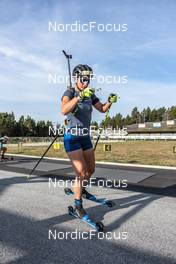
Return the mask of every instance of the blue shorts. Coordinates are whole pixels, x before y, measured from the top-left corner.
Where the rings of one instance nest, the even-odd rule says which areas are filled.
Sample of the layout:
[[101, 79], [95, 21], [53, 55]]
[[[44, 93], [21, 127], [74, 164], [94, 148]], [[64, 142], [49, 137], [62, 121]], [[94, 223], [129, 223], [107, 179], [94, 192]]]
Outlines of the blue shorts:
[[74, 151], [80, 149], [84, 150], [83, 151], [87, 150], [91, 148], [93, 148], [93, 146], [89, 135], [85, 136], [77, 136], [70, 134], [66, 133], [68, 134], [64, 134], [64, 144], [66, 152], [69, 152]]

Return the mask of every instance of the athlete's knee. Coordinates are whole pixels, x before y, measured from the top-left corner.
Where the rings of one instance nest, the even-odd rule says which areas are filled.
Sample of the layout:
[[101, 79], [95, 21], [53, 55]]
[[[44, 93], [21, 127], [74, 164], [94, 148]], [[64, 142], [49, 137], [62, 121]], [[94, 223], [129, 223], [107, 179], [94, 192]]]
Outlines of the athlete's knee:
[[86, 170], [81, 170], [83, 171], [78, 171], [77, 174], [77, 178], [81, 180], [83, 180], [87, 179], [88, 173]]
[[94, 175], [95, 169], [95, 167], [91, 167], [93, 168], [89, 168], [88, 171], [88, 177], [90, 178], [93, 173]]
[[90, 181], [89, 180], [91, 177], [93, 173], [92, 174], [89, 170], [89, 173], [88, 171], [84, 178], [86, 181]]
[[4, 146], [3, 151], [6, 152], [7, 150], [6, 146], [5, 148]]

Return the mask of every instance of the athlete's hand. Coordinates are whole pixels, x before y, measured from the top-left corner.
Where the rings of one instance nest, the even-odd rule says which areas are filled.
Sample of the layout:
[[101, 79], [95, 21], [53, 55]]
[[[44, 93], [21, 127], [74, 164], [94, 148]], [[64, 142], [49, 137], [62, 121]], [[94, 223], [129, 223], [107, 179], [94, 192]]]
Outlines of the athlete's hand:
[[118, 95], [111, 93], [113, 94], [110, 94], [108, 98], [108, 102], [112, 103], [116, 103], [117, 101], [120, 97]]
[[89, 98], [94, 94], [95, 90], [95, 89], [87, 87], [87, 88], [80, 92], [79, 95], [81, 99]]

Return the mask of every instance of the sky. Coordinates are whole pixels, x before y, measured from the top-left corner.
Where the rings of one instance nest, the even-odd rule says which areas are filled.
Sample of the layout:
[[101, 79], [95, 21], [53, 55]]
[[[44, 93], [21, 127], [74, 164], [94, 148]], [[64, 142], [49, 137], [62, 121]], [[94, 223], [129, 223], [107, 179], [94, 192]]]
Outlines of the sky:
[[[111, 108], [111, 116], [119, 112], [124, 115], [130, 113], [133, 107], [137, 106], [140, 110], [149, 106], [153, 108], [168, 107], [176, 104], [176, 77], [175, 73], [176, 65], [176, 0], [138, 0], [134, 1], [128, 0], [86, 1], [36, 0], [0, 0], [0, 112], [14, 112], [17, 117], [30, 115], [37, 120], [50, 120], [57, 123], [62, 122], [64, 118], [60, 112], [60, 100], [63, 93], [66, 89], [66, 83], [49, 83], [48, 75], [67, 76], [67, 62], [62, 52], [64, 50], [73, 56], [71, 63], [72, 68], [78, 64], [87, 64], [92, 67], [96, 76], [105, 76], [109, 75], [127, 79], [127, 83], [98, 83], [95, 79], [91, 85], [96, 88], [101, 87], [101, 91], [97, 91], [97, 95], [103, 103], [111, 92], [116, 93], [120, 96], [120, 101]], [[94, 22], [98, 25], [115, 24], [116, 28], [125, 24], [127, 28], [125, 32], [119, 31], [98, 31], [96, 27], [91, 31], [57, 31], [49, 30], [49, 22], [63, 25], [76, 23], [80, 24]], [[93, 120], [101, 121], [103, 114], [93, 111]]]

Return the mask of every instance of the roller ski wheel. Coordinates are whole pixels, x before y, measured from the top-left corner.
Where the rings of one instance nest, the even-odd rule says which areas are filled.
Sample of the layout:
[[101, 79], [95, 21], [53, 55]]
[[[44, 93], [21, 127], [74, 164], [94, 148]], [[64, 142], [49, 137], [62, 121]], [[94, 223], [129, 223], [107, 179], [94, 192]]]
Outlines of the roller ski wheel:
[[73, 206], [69, 206], [68, 209], [69, 214], [73, 214], [77, 217], [81, 219], [88, 219], [89, 218], [87, 214], [83, 208], [80, 209], [72, 207]]
[[103, 232], [104, 230], [104, 226], [102, 222], [97, 222], [96, 224], [96, 228], [98, 232]]
[[72, 190], [69, 188], [65, 188], [64, 191], [66, 195], [73, 195], [74, 194]]
[[68, 211], [69, 215], [73, 215], [74, 213], [74, 208], [72, 206], [68, 206]]
[[108, 207], [112, 207], [116, 205], [115, 204], [113, 201], [109, 200], [107, 202], [106, 200], [106, 204]]

